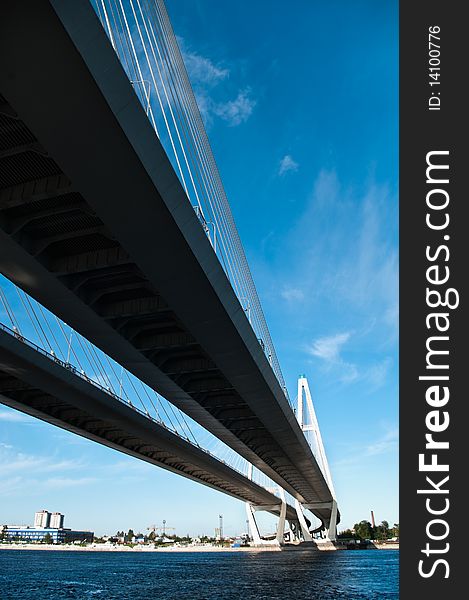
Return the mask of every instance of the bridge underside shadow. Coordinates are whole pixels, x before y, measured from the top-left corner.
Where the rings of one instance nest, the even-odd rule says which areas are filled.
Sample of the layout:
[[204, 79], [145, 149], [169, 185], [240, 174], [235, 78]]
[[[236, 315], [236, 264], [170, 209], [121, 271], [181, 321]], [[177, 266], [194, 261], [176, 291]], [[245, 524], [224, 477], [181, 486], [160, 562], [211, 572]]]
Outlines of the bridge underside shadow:
[[[280, 514], [281, 502], [279, 498], [200, 448], [178, 436], [159, 423], [153, 420], [67, 368], [58, 360], [42, 353], [0, 328], [0, 402], [25, 413], [84, 437], [208, 486], [242, 501], [272, 506], [271, 514]], [[296, 519], [295, 508], [287, 506], [288, 518]]]

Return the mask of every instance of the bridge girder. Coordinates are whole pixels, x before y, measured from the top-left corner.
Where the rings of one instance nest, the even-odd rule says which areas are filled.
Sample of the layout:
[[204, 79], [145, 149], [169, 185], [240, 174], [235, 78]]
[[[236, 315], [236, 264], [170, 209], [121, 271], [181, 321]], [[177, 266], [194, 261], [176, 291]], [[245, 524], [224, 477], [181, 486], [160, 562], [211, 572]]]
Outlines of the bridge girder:
[[[101, 348], [303, 502], [329, 501], [331, 492], [305, 440], [265, 354], [143, 110], [90, 5], [71, 1], [37, 0], [21, 7], [9, 2], [0, 8], [0, 85], [2, 113], [0, 140], [6, 150], [38, 142], [48, 155], [27, 149], [0, 159], [0, 227], [0, 268], [7, 276]], [[161, 301], [169, 307], [163, 318], [168, 329], [183, 331], [193, 339], [190, 349], [193, 356], [216, 365], [217, 372], [166, 370], [157, 358], [172, 349], [163, 345], [141, 351], [126, 334], [126, 327], [137, 326], [140, 314], [130, 315], [123, 329], [115, 329], [115, 307], [127, 302], [144, 303]], [[215, 414], [204, 399], [228, 392], [229, 402], [244, 411], [246, 420], [258, 417], [263, 430], [240, 430], [221, 414]], [[120, 274], [108, 288], [95, 289], [96, 279], [85, 277], [88, 271], [104, 269], [116, 265]], [[69, 212], [61, 210], [71, 193], [78, 209]], [[79, 289], [74, 290], [71, 275], [85, 275]], [[162, 322], [159, 309], [147, 314]], [[44, 213], [38, 220], [31, 213]]]
[[171, 432], [165, 427], [141, 414], [121, 401], [66, 368], [55, 359], [45, 356], [0, 328], [0, 402], [97, 442], [200, 482], [243, 501], [270, 502], [278, 507], [273, 513], [280, 511], [280, 499], [211, 455]]

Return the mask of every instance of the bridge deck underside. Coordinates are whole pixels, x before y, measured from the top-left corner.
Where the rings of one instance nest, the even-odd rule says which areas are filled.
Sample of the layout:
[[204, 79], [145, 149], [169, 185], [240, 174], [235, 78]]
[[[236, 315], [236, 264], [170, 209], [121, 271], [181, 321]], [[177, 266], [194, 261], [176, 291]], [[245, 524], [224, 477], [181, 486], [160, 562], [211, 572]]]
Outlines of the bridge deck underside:
[[[257, 504], [281, 506], [279, 498], [204, 451], [186, 441], [159, 424], [151, 420], [59, 364], [44, 356], [7, 333], [0, 331], [0, 401], [4, 404], [117, 450], [184, 476], [241, 500]], [[294, 509], [289, 505], [288, 510], [290, 519], [296, 518]], [[280, 513], [278, 509], [270, 512]]]
[[[73, 15], [68, 32], [46, 0], [37, 0], [26, 14], [15, 6], [0, 24], [0, 101], [0, 266], [4, 274], [299, 499], [307, 503], [331, 501], [331, 493], [266, 358], [177, 178], [94, 14], [77, 3], [63, 3], [73, 12], [60, 15], [64, 22]], [[14, 34], [11, 22], [21, 18], [20, 34]], [[104, 82], [99, 88], [95, 79], [101, 72]], [[78, 39], [86, 31], [89, 38]]]

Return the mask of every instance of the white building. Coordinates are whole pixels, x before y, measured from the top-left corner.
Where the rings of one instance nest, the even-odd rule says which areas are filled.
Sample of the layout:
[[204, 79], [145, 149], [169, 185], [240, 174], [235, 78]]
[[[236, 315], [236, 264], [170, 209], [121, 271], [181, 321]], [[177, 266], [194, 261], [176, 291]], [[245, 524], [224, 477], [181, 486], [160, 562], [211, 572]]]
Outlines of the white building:
[[46, 528], [50, 527], [50, 522], [51, 514], [50, 512], [46, 510], [41, 510], [43, 511], [38, 511], [35, 513], [34, 526], [35, 527]]
[[62, 529], [64, 524], [64, 515], [58, 512], [54, 512], [51, 516], [50, 521], [50, 527], [53, 528]]

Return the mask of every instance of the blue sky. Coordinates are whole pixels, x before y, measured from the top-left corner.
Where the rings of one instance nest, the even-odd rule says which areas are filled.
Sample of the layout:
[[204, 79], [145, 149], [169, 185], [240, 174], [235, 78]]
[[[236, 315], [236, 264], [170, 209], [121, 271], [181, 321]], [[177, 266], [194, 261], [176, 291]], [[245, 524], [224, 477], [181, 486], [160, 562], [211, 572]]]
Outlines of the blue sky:
[[[293, 1], [288, 6], [268, 1], [221, 3], [214, 0], [167, 0], [168, 11], [180, 43], [277, 350], [291, 396], [295, 394], [297, 374], [305, 373], [309, 380], [335, 484], [344, 528], [368, 516], [373, 508], [378, 521], [398, 522], [398, 332], [397, 328], [398, 218], [398, 59], [397, 2], [321, 2]], [[131, 528], [141, 530], [164, 519], [180, 533], [212, 533], [222, 512], [227, 534], [244, 530], [244, 506], [235, 500], [2, 407], [0, 411], [0, 513], [2, 522], [31, 522], [34, 511], [43, 508], [65, 512], [68, 527], [91, 528], [100, 533]]]

